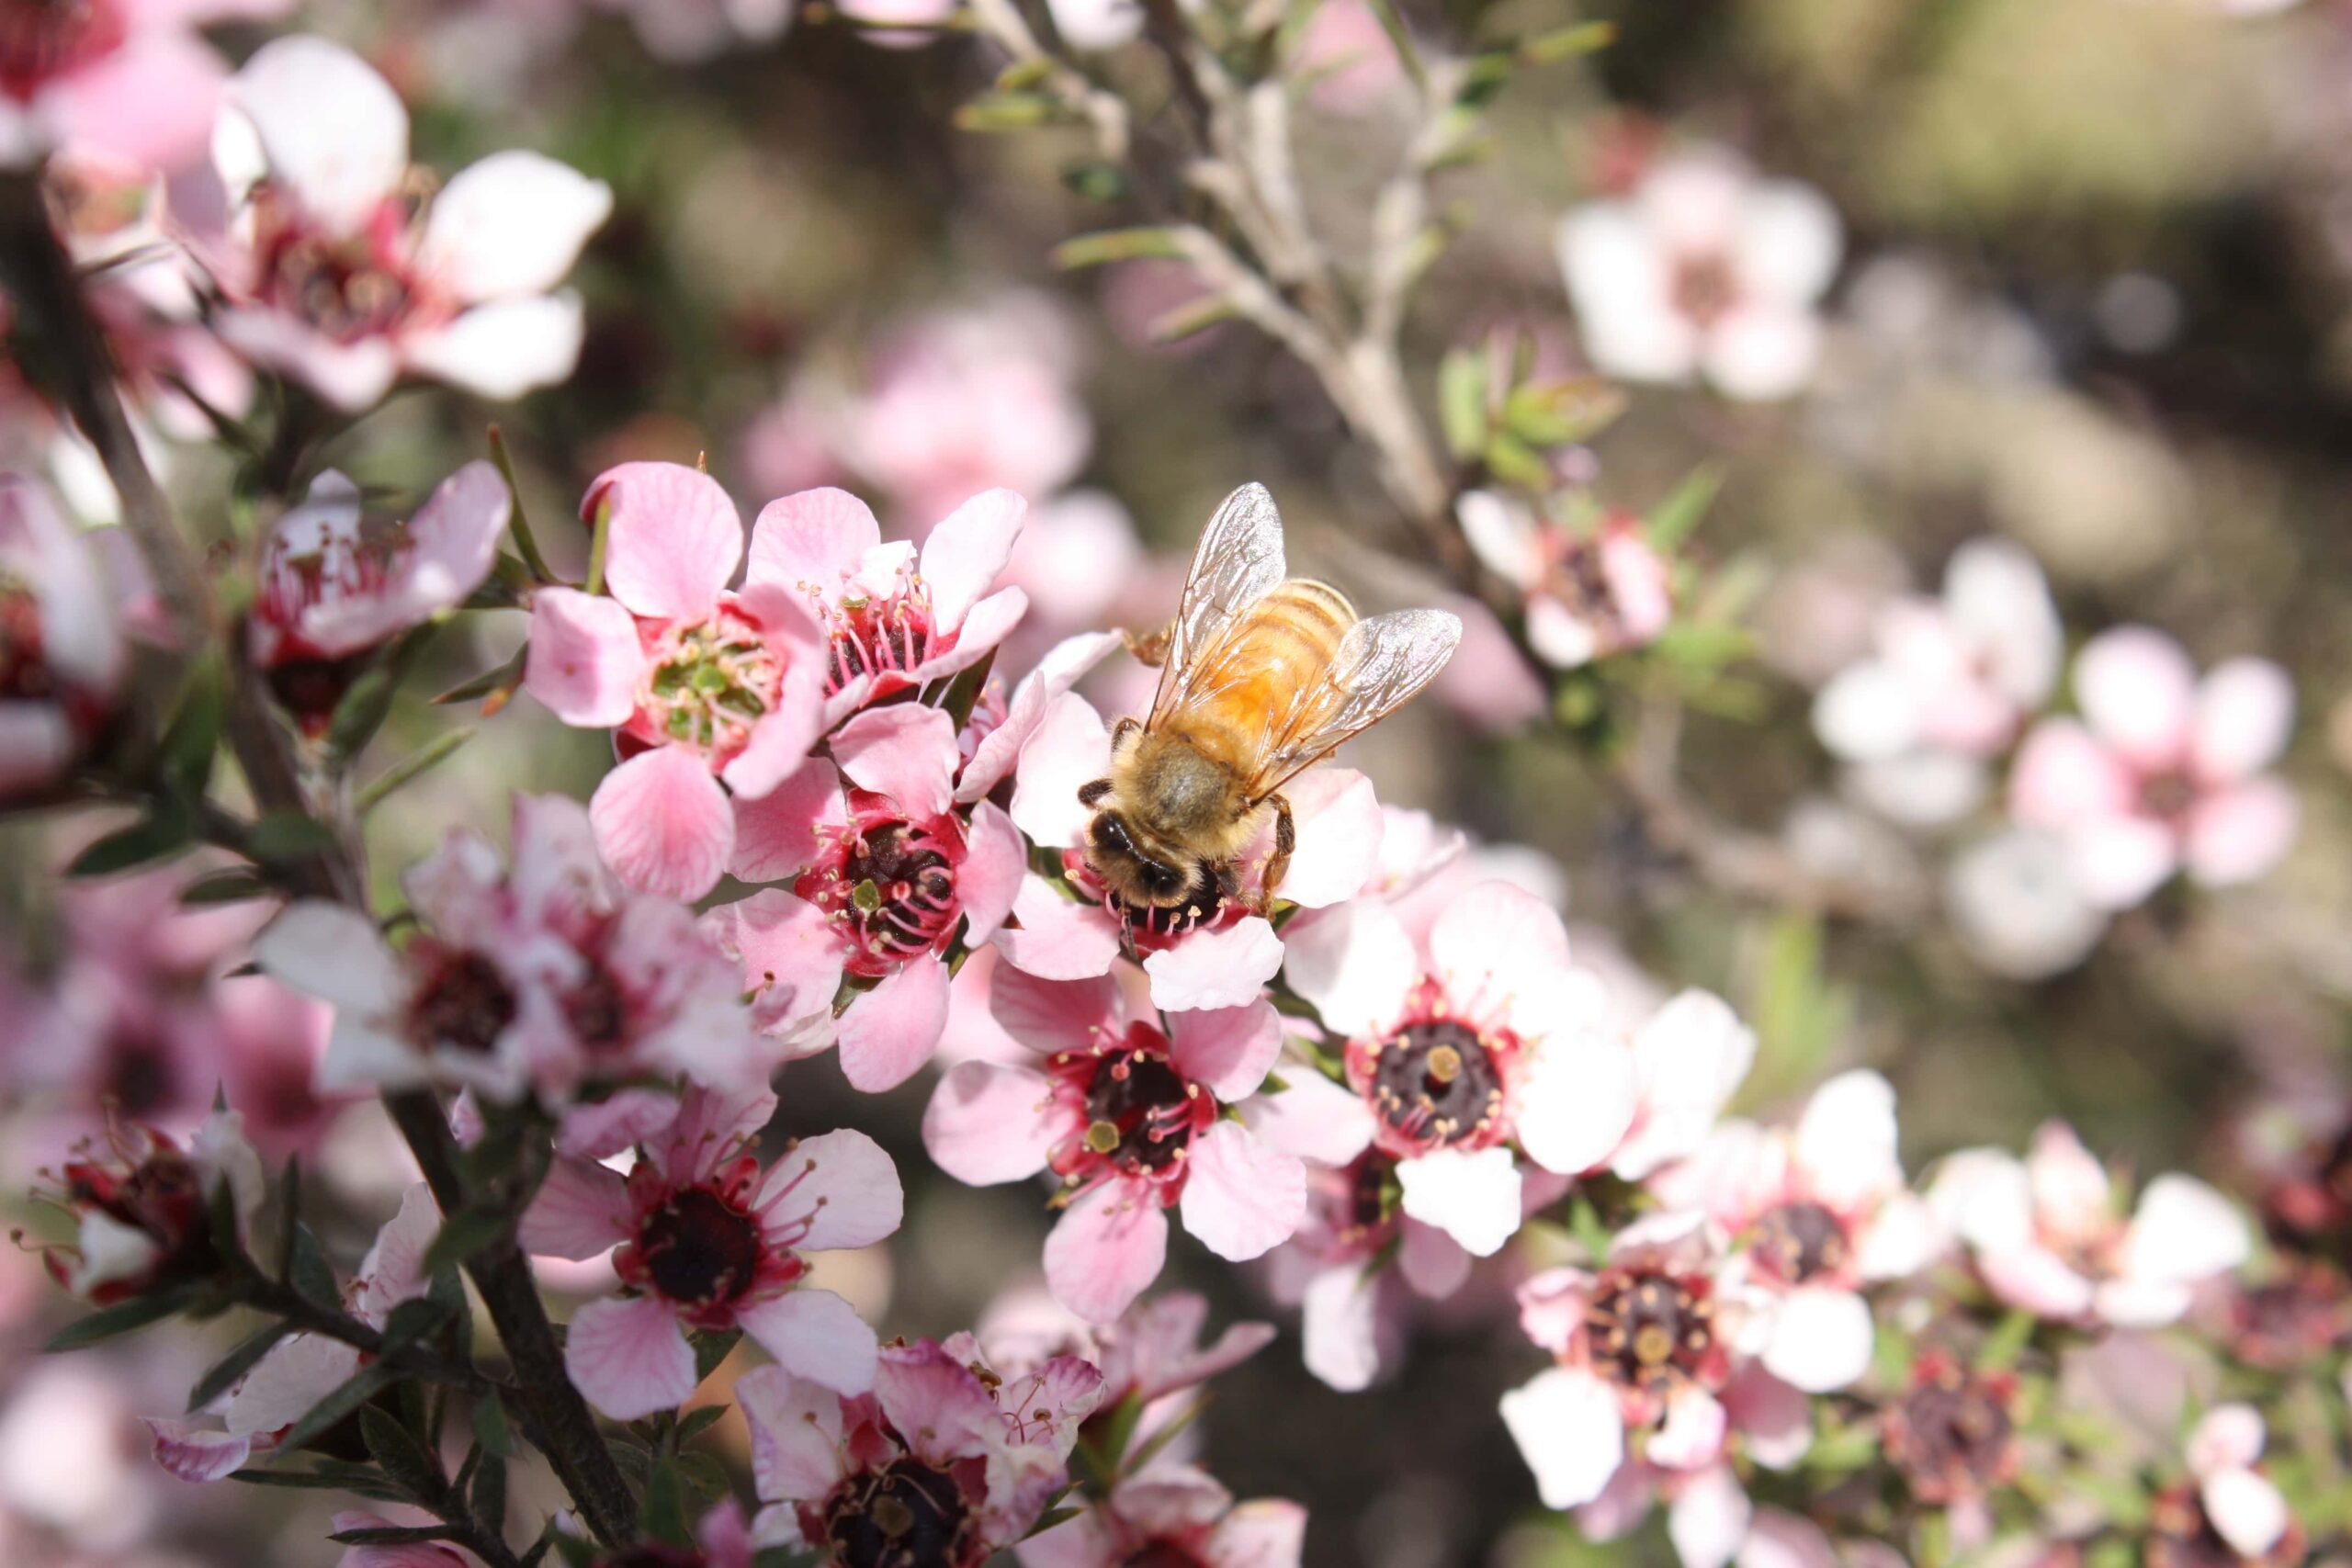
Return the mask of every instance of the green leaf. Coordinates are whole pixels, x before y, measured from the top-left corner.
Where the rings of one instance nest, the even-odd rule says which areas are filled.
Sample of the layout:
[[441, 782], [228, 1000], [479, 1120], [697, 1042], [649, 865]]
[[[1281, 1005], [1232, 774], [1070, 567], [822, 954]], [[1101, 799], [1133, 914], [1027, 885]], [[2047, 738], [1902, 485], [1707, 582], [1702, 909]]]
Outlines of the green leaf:
[[62, 1329], [43, 1348], [48, 1354], [69, 1351], [143, 1328], [192, 1306], [206, 1291], [205, 1281], [188, 1281], [152, 1291], [94, 1312]]
[[446, 1525], [408, 1527], [366, 1527], [332, 1533], [325, 1539], [334, 1543], [356, 1546], [424, 1543], [456, 1539], [452, 1528]]
[[292, 1452], [312, 1441], [345, 1420], [375, 1395], [396, 1382], [395, 1374], [379, 1363], [369, 1364], [322, 1399], [281, 1435], [278, 1452]]
[[512, 457], [500, 426], [493, 423], [488, 427], [487, 439], [493, 460], [509, 491], [509, 532], [526, 568], [538, 582], [556, 582], [537, 544], [523, 506]]
[[710, 1454], [699, 1452], [678, 1454], [674, 1461], [681, 1478], [706, 1500], [715, 1502], [728, 1495], [731, 1488], [731, 1482], [725, 1467]]
[[692, 1540], [684, 1482], [675, 1462], [665, 1461], [656, 1464], [648, 1478], [640, 1510], [640, 1526], [646, 1536], [666, 1544], [683, 1548], [690, 1545]]
[[508, 1223], [505, 1217], [496, 1212], [467, 1208], [445, 1219], [441, 1228], [426, 1250], [419, 1268], [429, 1273], [462, 1265], [504, 1236]]
[[1487, 468], [1503, 480], [1532, 491], [1542, 492], [1551, 487], [1552, 473], [1543, 456], [1518, 436], [1504, 429], [1490, 432], [1481, 457]]
[[159, 805], [153, 814], [105, 836], [85, 847], [66, 868], [66, 874], [74, 877], [105, 876], [166, 859], [192, 848], [196, 841], [193, 821], [178, 808]]
[[362, 1437], [368, 1451], [388, 1475], [421, 1501], [438, 1497], [447, 1485], [440, 1465], [405, 1425], [384, 1410], [374, 1406], [362, 1406], [358, 1413]]
[[1185, 254], [1179, 230], [1162, 227], [1138, 227], [1082, 234], [1059, 243], [1049, 254], [1049, 260], [1057, 269], [1069, 270], [1148, 257], [1182, 258]]
[[252, 859], [264, 863], [282, 864], [334, 852], [335, 841], [333, 830], [315, 818], [300, 811], [280, 810], [265, 814], [245, 835], [244, 850]]
[[1491, 374], [1483, 350], [1459, 347], [1444, 355], [1439, 371], [1439, 404], [1441, 423], [1448, 449], [1455, 458], [1466, 461], [1479, 455], [1487, 441], [1487, 400]]
[[159, 748], [159, 762], [164, 780], [174, 793], [190, 802], [203, 797], [209, 784], [225, 716], [226, 697], [217, 659], [207, 659], [191, 677], [178, 708], [162, 738]]
[[245, 1338], [205, 1372], [191, 1389], [187, 1408], [190, 1414], [199, 1411], [236, 1383], [291, 1331], [291, 1325], [281, 1321], [266, 1325]]
[[269, 883], [251, 870], [241, 867], [228, 867], [204, 874], [183, 887], [178, 896], [178, 902], [184, 907], [205, 907], [241, 902], [271, 896], [276, 891]]
[[741, 1337], [741, 1331], [729, 1331], [722, 1333], [703, 1333], [694, 1336], [696, 1362], [696, 1377], [697, 1382], [707, 1379], [731, 1352]]
[[330, 719], [326, 738], [327, 759], [335, 769], [348, 766], [366, 748], [389, 716], [400, 686], [434, 632], [434, 624], [428, 623], [409, 632], [393, 645], [390, 652], [359, 676], [345, 693]]
[[982, 133], [1021, 130], [1053, 122], [1067, 114], [1056, 98], [1036, 93], [989, 91], [957, 108], [952, 119], [958, 130]]
[[797, 1549], [778, 1546], [762, 1549], [753, 1558], [752, 1568], [814, 1568], [826, 1560], [824, 1551], [812, 1549]]
[[680, 1418], [675, 1435], [675, 1442], [683, 1445], [718, 1423], [723, 1417], [730, 1407], [724, 1404], [704, 1405], [689, 1412]]
[[474, 731], [467, 728], [441, 732], [413, 752], [397, 761], [355, 794], [353, 810], [362, 818], [388, 796], [447, 759], [472, 738]]
[[1984, 1342], [1976, 1358], [1978, 1368], [1988, 1372], [2005, 1371], [2015, 1364], [2039, 1326], [2039, 1318], [2032, 1313], [2021, 1307], [2008, 1312]]
[[293, 1224], [291, 1231], [292, 1246], [285, 1265], [287, 1282], [305, 1297], [320, 1304], [341, 1308], [340, 1287], [313, 1232], [298, 1219]]
[[[520, 686], [526, 666], [528, 649], [527, 643], [504, 662], [441, 693], [431, 699], [435, 705], [444, 705], [486, 698], [503, 692], [508, 694]], [[496, 711], [496, 706], [486, 706], [484, 717]]]
[[1064, 186], [1085, 200], [1105, 203], [1118, 201], [1129, 193], [1132, 184], [1123, 168], [1116, 164], [1102, 162], [1086, 162], [1066, 167], [1061, 175]]
[[961, 731], [986, 684], [996, 654], [992, 648], [979, 660], [957, 673], [948, 687], [939, 705], [947, 715], [957, 731]]
[[1513, 389], [1505, 400], [1503, 415], [1506, 424], [1518, 438], [1538, 448], [1587, 442], [1615, 421], [1627, 406], [1624, 394], [1611, 384], [1593, 376], [1555, 381], [1526, 383]]
[[385, 1352], [390, 1353], [425, 1339], [437, 1331], [452, 1315], [449, 1303], [424, 1297], [401, 1302], [389, 1314], [382, 1331]]
[[1765, 1100], [1819, 1078], [1819, 1068], [1848, 1029], [1852, 1014], [1852, 997], [1849, 989], [1830, 984], [1824, 973], [1824, 931], [1817, 918], [1792, 912], [1775, 917], [1766, 932], [1762, 956], [1748, 1012], [1758, 1040], [1757, 1061], [1744, 1091], [1752, 1100]]
[[469, 1506], [473, 1514], [492, 1534], [503, 1536], [507, 1510], [508, 1468], [504, 1459], [492, 1455], [483, 1459], [474, 1477], [469, 1495]]
[[1545, 65], [1595, 52], [1615, 42], [1616, 25], [1607, 21], [1593, 21], [1570, 25], [1533, 35], [1521, 41], [1516, 51], [1521, 61], [1529, 65]]
[[521, 1451], [498, 1393], [492, 1391], [484, 1394], [474, 1406], [471, 1426], [477, 1440], [487, 1453], [502, 1458], [514, 1458]]
[[381, 1501], [401, 1502], [408, 1501], [400, 1492], [385, 1483], [368, 1467], [322, 1465], [318, 1470], [242, 1470], [232, 1472], [227, 1479], [253, 1485], [291, 1489], [350, 1492]]
[[1644, 527], [1648, 542], [1662, 554], [1674, 550], [1694, 530], [1711, 506], [1720, 488], [1723, 473], [1713, 465], [1703, 465], [1692, 470], [1664, 501], [1650, 512]]

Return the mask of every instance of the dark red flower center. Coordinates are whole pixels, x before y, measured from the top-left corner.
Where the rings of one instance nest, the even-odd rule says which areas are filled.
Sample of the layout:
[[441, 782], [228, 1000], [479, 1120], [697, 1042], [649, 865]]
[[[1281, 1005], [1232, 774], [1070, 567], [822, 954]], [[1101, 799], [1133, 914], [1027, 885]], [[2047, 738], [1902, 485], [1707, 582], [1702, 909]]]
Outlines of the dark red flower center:
[[1725, 257], [1712, 254], [1686, 258], [1677, 265], [1672, 285], [1672, 299], [1676, 310], [1703, 329], [1719, 321], [1737, 304], [1741, 294], [1738, 282]]
[[920, 591], [900, 590], [882, 599], [845, 600], [819, 607], [830, 636], [825, 691], [830, 696], [860, 676], [875, 677], [875, 695], [906, 688], [906, 673], [932, 658], [953, 649], [955, 639], [936, 637], [928, 594]]
[[705, 1553], [695, 1550], [673, 1547], [656, 1543], [642, 1543], [597, 1558], [594, 1568], [707, 1568], [707, 1559]]
[[888, 973], [910, 957], [934, 949], [951, 933], [959, 916], [953, 846], [937, 830], [896, 818], [873, 822], [839, 842], [838, 852], [801, 876], [794, 886], [798, 896], [826, 910], [849, 936], [856, 948], [849, 962], [851, 972], [873, 977]]
[[118, 0], [0, 0], [0, 91], [24, 101], [52, 79], [109, 53], [124, 42], [126, 28]]
[[618, 981], [609, 970], [598, 964], [589, 976], [567, 994], [562, 1003], [566, 1020], [581, 1044], [593, 1048], [608, 1048], [621, 1043], [627, 1035], [630, 1011], [628, 1000]]
[[1373, 1049], [1362, 1090], [1399, 1153], [1420, 1153], [1451, 1146], [1484, 1147], [1499, 1129], [1505, 1097], [1502, 1070], [1487, 1038], [1457, 1020], [1433, 1019], [1411, 1024]]
[[55, 694], [55, 682], [44, 655], [44, 639], [40, 600], [31, 586], [12, 578], [0, 577], [0, 698], [34, 702], [50, 701]]
[[115, 1281], [93, 1295], [101, 1305], [159, 1284], [212, 1276], [221, 1264], [213, 1238], [202, 1173], [179, 1151], [165, 1145], [127, 1168], [85, 1161], [64, 1167], [66, 1201], [76, 1209], [96, 1209], [150, 1237], [161, 1256], [143, 1280]]
[[2200, 793], [2196, 781], [2179, 770], [2169, 770], [2144, 777], [2141, 782], [2140, 794], [2143, 809], [2149, 815], [2167, 823], [2177, 822], [2186, 817], [2198, 802]]
[[1600, 1279], [1586, 1312], [1586, 1325], [1598, 1370], [1628, 1389], [1662, 1393], [1679, 1380], [1699, 1380], [1715, 1344], [1711, 1290], [1705, 1280], [1679, 1278], [1662, 1269], [1613, 1269]]
[[412, 996], [408, 1012], [409, 1036], [422, 1049], [447, 1047], [477, 1054], [489, 1054], [517, 1014], [517, 998], [498, 967], [486, 956], [465, 949], [427, 953], [429, 968]]
[[406, 190], [384, 201], [364, 224], [345, 234], [319, 233], [268, 185], [262, 186], [254, 198], [256, 245], [261, 269], [259, 294], [278, 309], [300, 319], [322, 335], [344, 344], [388, 334], [414, 319], [427, 307], [405, 261], [409, 235], [425, 197], [423, 188]]
[[901, 1458], [876, 1473], [857, 1479], [838, 1492], [828, 1510], [825, 1531], [844, 1568], [964, 1568], [973, 1554], [966, 1540], [969, 1514], [960, 1489], [951, 1476], [910, 1458]]
[[341, 701], [368, 666], [368, 653], [339, 659], [294, 657], [273, 660], [266, 674], [271, 692], [282, 707], [297, 721], [305, 734], [314, 739], [325, 733]]
[[1922, 1500], [1941, 1504], [1960, 1496], [1979, 1495], [2007, 1478], [2016, 1458], [2015, 1430], [2007, 1386], [1948, 1361], [1924, 1362], [1912, 1387], [1891, 1413], [1884, 1430], [1887, 1454]]
[[762, 1254], [762, 1235], [757, 1221], [713, 1190], [697, 1187], [674, 1193], [641, 1224], [636, 1245], [645, 1272], [658, 1291], [675, 1302], [710, 1305], [730, 1301], [749, 1288], [756, 1276]]
[[1754, 1251], [1786, 1284], [1802, 1284], [1845, 1268], [1852, 1254], [1844, 1222], [1826, 1206], [1807, 1200], [1783, 1203], [1766, 1212], [1758, 1222]]
[[1189, 1142], [1193, 1092], [1165, 1057], [1152, 1052], [1139, 1051], [1105, 1061], [1086, 1093], [1085, 1109], [1089, 1121], [1084, 1134], [1085, 1149], [1129, 1170], [1159, 1170], [1173, 1161]]
[[1204, 1568], [1203, 1559], [1187, 1548], [1173, 1541], [1161, 1540], [1146, 1543], [1121, 1560], [1120, 1568]]
[[147, 1030], [119, 1031], [107, 1042], [105, 1094], [122, 1113], [133, 1120], [143, 1120], [174, 1101], [180, 1084], [167, 1043]]

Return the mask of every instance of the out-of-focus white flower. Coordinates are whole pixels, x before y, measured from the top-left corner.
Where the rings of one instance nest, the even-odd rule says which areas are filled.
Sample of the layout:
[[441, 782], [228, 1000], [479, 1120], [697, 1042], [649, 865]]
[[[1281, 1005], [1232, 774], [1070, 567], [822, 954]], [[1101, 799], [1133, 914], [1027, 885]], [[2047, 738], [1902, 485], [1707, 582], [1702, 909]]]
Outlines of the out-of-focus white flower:
[[2055, 836], [2031, 829], [2004, 830], [1970, 845], [1955, 857], [1947, 873], [1946, 905], [1956, 936], [1973, 959], [1996, 973], [2019, 980], [2041, 979], [2064, 972], [2085, 959], [2107, 930], [2108, 917], [2084, 898], [2070, 875], [2064, 848]]
[[1762, 400], [1790, 397], [1809, 382], [1819, 356], [1823, 331], [1816, 306], [1835, 276], [1843, 247], [1838, 213], [1816, 189], [1793, 180], [1759, 178], [1730, 153], [1711, 148], [1667, 159], [1647, 171], [1629, 197], [1578, 206], [1563, 219], [1557, 233], [1558, 252], [1589, 357], [1607, 374], [1634, 380], [1684, 383], [1700, 375], [1727, 397]]

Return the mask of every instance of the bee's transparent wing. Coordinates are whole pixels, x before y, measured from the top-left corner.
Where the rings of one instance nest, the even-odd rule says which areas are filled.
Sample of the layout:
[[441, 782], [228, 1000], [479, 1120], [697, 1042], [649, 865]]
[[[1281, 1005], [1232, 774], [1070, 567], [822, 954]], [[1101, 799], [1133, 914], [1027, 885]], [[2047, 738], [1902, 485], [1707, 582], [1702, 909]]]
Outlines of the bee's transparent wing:
[[1351, 626], [1317, 684], [1300, 694], [1261, 754], [1260, 765], [1244, 785], [1253, 803], [1280, 787], [1285, 781], [1410, 699], [1440, 671], [1458, 646], [1463, 627], [1457, 616], [1443, 610], [1418, 609], [1384, 614]]
[[1195, 551], [1148, 722], [1154, 728], [1187, 705], [1201, 653], [1214, 644], [1222, 628], [1284, 579], [1285, 566], [1282, 524], [1272, 498], [1263, 485], [1252, 481], [1231, 492], [1205, 526]]

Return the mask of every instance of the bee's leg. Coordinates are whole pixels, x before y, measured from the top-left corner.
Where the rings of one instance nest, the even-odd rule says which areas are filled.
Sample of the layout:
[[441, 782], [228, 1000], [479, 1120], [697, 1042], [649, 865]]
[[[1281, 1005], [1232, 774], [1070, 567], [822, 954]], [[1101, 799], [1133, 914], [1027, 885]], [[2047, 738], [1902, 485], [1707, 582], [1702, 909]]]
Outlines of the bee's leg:
[[1264, 804], [1271, 806], [1275, 812], [1273, 850], [1265, 865], [1255, 904], [1259, 914], [1270, 913], [1276, 890], [1286, 871], [1295, 847], [1295, 829], [1291, 805], [1283, 795], [1273, 794], [1265, 797]]
[[1111, 792], [1114, 784], [1108, 777], [1091, 781], [1079, 787], [1077, 796], [1080, 804], [1090, 807], [1093, 807]]
[[1126, 649], [1138, 662], [1149, 668], [1158, 668], [1164, 664], [1173, 640], [1175, 622], [1171, 621], [1153, 630], [1140, 634], [1122, 630], [1120, 636]]
[[1143, 728], [1142, 722], [1132, 716], [1121, 716], [1114, 726], [1112, 734], [1112, 749], [1114, 753], [1123, 746], [1129, 736]]

